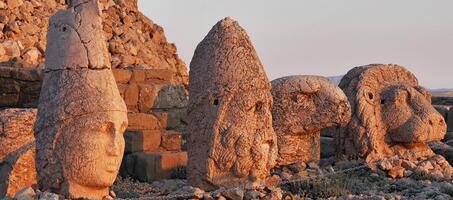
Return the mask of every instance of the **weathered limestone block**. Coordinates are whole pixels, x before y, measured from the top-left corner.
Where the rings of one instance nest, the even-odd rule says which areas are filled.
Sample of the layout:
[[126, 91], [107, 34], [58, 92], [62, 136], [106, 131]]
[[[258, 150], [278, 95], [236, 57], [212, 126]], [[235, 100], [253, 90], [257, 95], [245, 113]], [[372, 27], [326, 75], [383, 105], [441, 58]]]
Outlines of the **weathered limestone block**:
[[15, 193], [22, 188], [36, 183], [35, 154], [33, 126], [36, 116], [36, 109], [8, 109], [0, 111], [0, 192], [0, 198], [7, 196], [14, 197]]
[[35, 124], [36, 144], [36, 163], [38, 182], [41, 191], [50, 190], [64, 195], [68, 198], [89, 198], [100, 199], [109, 194], [109, 187], [113, 184], [119, 169], [124, 150], [124, 141], [123, 134], [128, 125], [126, 105], [120, 95], [112, 72], [110, 68], [110, 62], [102, 30], [101, 20], [97, 0], [91, 0], [83, 1], [73, 0], [67, 10], [57, 12], [50, 20], [46, 56], [46, 66], [43, 84], [39, 101], [37, 120]]
[[352, 158], [359, 157], [365, 159], [374, 169], [377, 161], [394, 156], [411, 161], [415, 160], [426, 159], [434, 155], [426, 142], [442, 140], [446, 132], [446, 124], [442, 116], [431, 106], [431, 95], [429, 91], [419, 85], [415, 76], [403, 67], [396, 65], [387, 65], [376, 64], [353, 68], [344, 76], [339, 85], [348, 97], [351, 105], [353, 116], [346, 129], [336, 136], [337, 155], [342, 158]]
[[158, 152], [160, 149], [161, 143], [162, 131], [160, 130], [138, 130], [134, 131], [132, 130], [127, 130], [124, 136], [125, 140], [125, 152], [126, 154], [130, 153], [141, 152]]
[[122, 165], [122, 175], [128, 175], [138, 179], [138, 180], [143, 181], [151, 182], [157, 180], [167, 179], [171, 178], [171, 173], [179, 167], [183, 167], [187, 165], [187, 152], [135, 152], [137, 153], [130, 154], [125, 157], [125, 160]]
[[43, 75], [42, 70], [38, 68], [24, 68], [4, 67], [0, 67], [0, 107], [13, 107], [17, 108], [30, 107], [36, 107], [39, 97], [39, 93], [41, 88], [41, 84]]
[[154, 104], [154, 108], [161, 109], [182, 108], [186, 107], [188, 103], [188, 95], [184, 85], [167, 85], [162, 87], [161, 87], [159, 91]]
[[273, 120], [273, 126], [278, 139], [278, 143], [279, 155], [277, 159], [277, 165], [286, 165], [303, 162], [316, 162], [320, 160], [320, 132], [322, 128], [337, 126], [345, 126], [349, 121], [351, 115], [349, 103], [347, 98], [341, 89], [336, 86], [326, 78], [318, 76], [301, 76], [290, 76], [277, 79], [272, 82], [272, 92], [274, 103], [272, 112]]
[[165, 113], [161, 113], [159, 116], [157, 113], [155, 114], [135, 113], [128, 113], [129, 126], [128, 129], [131, 130], [152, 130], [165, 129], [167, 117], [166, 118]]
[[321, 137], [320, 140], [320, 157], [322, 158], [326, 158], [333, 157], [336, 155], [335, 150], [335, 142], [333, 138], [325, 137]]
[[181, 133], [174, 131], [165, 131], [162, 135], [161, 144], [161, 148], [166, 151], [180, 151], [181, 149], [182, 141], [182, 137]]
[[33, 127], [36, 117], [36, 109], [6, 109], [0, 111], [0, 162], [7, 156], [23, 146], [34, 141]]
[[270, 85], [260, 61], [245, 30], [240, 27], [238, 23], [229, 18], [225, 18], [216, 24], [197, 47], [190, 66], [188, 121], [187, 133], [189, 137], [187, 146], [189, 155], [188, 170], [188, 180], [191, 185], [206, 190], [210, 190], [222, 186], [245, 184], [252, 180], [265, 178], [269, 174], [270, 170], [274, 165], [277, 154], [276, 136], [272, 127], [272, 118], [271, 114], [272, 98], [270, 91]]

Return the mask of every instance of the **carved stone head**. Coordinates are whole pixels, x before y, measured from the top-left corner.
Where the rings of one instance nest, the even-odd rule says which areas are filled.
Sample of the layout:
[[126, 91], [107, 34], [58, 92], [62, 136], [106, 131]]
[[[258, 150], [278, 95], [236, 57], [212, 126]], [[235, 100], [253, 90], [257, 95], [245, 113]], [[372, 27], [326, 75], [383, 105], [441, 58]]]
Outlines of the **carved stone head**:
[[340, 86], [348, 97], [352, 108], [352, 118], [346, 130], [341, 133], [337, 140], [337, 146], [339, 155], [349, 157], [360, 157], [365, 158], [369, 161], [377, 160], [386, 156], [397, 155], [414, 158], [424, 156], [428, 156], [433, 154], [425, 142], [440, 140], [443, 138], [446, 132], [446, 124], [442, 116], [435, 110], [431, 104], [431, 95], [429, 91], [419, 85], [415, 76], [403, 67], [396, 65], [384, 65], [376, 64], [367, 66], [357, 67], [351, 70], [345, 75], [341, 81]]
[[110, 65], [105, 39], [102, 34], [102, 28], [97, 0], [90, 0], [74, 4], [80, 1], [72, 1], [71, 7], [64, 11], [60, 11], [50, 19], [47, 45], [45, 74], [39, 102], [37, 120], [35, 127], [37, 154], [36, 160], [38, 176], [38, 184], [42, 190], [51, 190], [64, 195], [69, 198], [92, 198], [99, 199], [109, 194], [108, 188], [113, 184], [119, 169], [124, 150], [124, 141], [123, 134], [127, 126], [127, 111], [126, 106], [119, 93]]
[[323, 128], [337, 126], [344, 126], [349, 122], [351, 114], [349, 102], [343, 91], [326, 78], [318, 76], [310, 76], [298, 75], [280, 78], [272, 81], [272, 94], [274, 99], [273, 112], [273, 126], [278, 138], [279, 156], [277, 160], [277, 165], [285, 165], [300, 162], [318, 161], [320, 158], [320, 130]]
[[216, 24], [200, 44], [198, 45], [191, 63], [189, 87], [190, 95], [188, 115], [189, 120], [188, 131], [189, 136], [188, 147], [189, 158], [188, 167], [188, 181], [194, 186], [209, 190], [219, 186], [239, 184], [258, 178], [264, 178], [274, 165], [277, 151], [276, 137], [272, 127], [272, 118], [271, 114], [272, 100], [269, 83], [260, 61], [245, 31], [240, 27], [238, 23], [229, 18], [225, 18]]

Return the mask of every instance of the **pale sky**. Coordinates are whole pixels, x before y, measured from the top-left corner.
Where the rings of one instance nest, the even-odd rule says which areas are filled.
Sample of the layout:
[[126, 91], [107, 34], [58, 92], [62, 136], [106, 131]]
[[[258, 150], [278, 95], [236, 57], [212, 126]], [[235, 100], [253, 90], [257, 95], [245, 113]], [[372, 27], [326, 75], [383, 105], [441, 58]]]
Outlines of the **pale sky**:
[[403, 65], [416, 74], [422, 85], [431, 88], [453, 88], [453, 0], [344, 0], [338, 1], [314, 0], [139, 0], [139, 7], [142, 12], [156, 23], [163, 27], [168, 41], [176, 44], [178, 53], [188, 66], [197, 45], [206, 35], [215, 23], [226, 16], [232, 16], [248, 33], [264, 66], [270, 80], [284, 76], [302, 74], [333, 76], [345, 74], [351, 67], [375, 63], [391, 63]]

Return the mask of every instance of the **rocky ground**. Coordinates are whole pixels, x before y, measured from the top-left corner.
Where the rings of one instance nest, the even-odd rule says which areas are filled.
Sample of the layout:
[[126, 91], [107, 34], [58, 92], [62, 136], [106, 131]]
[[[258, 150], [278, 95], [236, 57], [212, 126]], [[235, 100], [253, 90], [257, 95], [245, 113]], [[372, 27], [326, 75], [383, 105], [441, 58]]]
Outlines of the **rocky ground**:
[[333, 166], [329, 165], [321, 167], [313, 163], [305, 164], [297, 164], [273, 170], [272, 175], [262, 184], [252, 184], [243, 188], [235, 188], [221, 189], [211, 192], [205, 192], [199, 189], [188, 186], [185, 179], [172, 179], [161, 181], [157, 181], [150, 183], [142, 183], [129, 178], [123, 178], [119, 177], [112, 188], [118, 198], [185, 199], [301, 199], [453, 199], [453, 179], [447, 179], [439, 178], [421, 173], [415, 173], [409, 174], [403, 178], [393, 179], [389, 177], [383, 171], [373, 172], [359, 161], [352, 162], [341, 162], [337, 163]]
[[[400, 178], [395, 179], [388, 177], [387, 173], [381, 171], [373, 172], [360, 161], [338, 162], [333, 166], [324, 160], [320, 163], [325, 165], [321, 167], [313, 163], [300, 163], [274, 169], [265, 182], [261, 183], [253, 183], [244, 187], [228, 188], [222, 188], [216, 191], [206, 192], [200, 189], [189, 186], [184, 178], [184, 174], [180, 172], [178, 179], [169, 179], [147, 183], [128, 178], [118, 177], [109, 196], [103, 199], [202, 199], [211, 200], [216, 199], [220, 200], [257, 199], [275, 200], [282, 199], [338, 199], [349, 200], [355, 199], [359, 200], [366, 199], [386, 200], [407, 199], [433, 199], [442, 200], [453, 199], [453, 180], [415, 172]], [[52, 193], [26, 188], [16, 194], [16, 199], [27, 199], [31, 197], [36, 199], [55, 200], [62, 199], [62, 197]]]

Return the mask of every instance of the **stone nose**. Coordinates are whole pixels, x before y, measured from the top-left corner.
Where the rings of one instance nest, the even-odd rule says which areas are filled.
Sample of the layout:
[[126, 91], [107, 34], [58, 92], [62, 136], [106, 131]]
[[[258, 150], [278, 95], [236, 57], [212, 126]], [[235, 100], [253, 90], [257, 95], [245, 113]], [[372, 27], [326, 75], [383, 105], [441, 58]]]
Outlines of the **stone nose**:
[[110, 142], [109, 140], [110, 144], [108, 144], [106, 148], [107, 148], [107, 155], [116, 157], [120, 155], [121, 153], [121, 149], [122, 139], [124, 140], [122, 135], [117, 134], [113, 134], [112, 137], [111, 141]]
[[346, 125], [349, 121], [351, 117], [351, 109], [348, 101], [346, 99], [345, 101], [341, 101], [338, 105], [338, 109], [340, 117], [340, 120], [339, 124], [344, 125]]
[[444, 135], [446, 134], [446, 130], [447, 128], [446, 123], [444, 119], [440, 114], [436, 113], [432, 113], [427, 117], [426, 122], [430, 130], [429, 129], [429, 134], [428, 139], [431, 140], [439, 140], [443, 139]]

